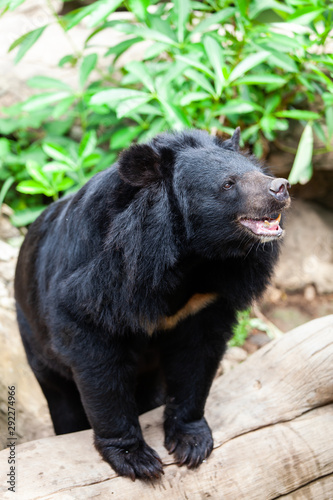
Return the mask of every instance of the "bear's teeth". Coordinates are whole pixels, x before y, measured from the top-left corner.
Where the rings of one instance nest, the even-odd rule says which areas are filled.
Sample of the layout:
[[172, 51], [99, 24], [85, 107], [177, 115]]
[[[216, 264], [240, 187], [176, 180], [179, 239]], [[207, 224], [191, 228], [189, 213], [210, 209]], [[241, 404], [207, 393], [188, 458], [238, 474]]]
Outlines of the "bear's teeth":
[[279, 237], [283, 234], [283, 231], [279, 224], [281, 217], [280, 213], [275, 219], [267, 217], [266, 218], [258, 219], [243, 218], [238, 221], [249, 230], [256, 235], [261, 238], [266, 236], [270, 238], [274, 238]]

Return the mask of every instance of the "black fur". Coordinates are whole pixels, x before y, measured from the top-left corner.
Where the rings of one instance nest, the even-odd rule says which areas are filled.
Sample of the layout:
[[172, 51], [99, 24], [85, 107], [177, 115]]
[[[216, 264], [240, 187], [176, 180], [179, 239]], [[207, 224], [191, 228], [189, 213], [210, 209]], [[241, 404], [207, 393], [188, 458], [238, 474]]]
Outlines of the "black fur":
[[[159, 457], [143, 440], [137, 414], [165, 403], [165, 445], [180, 464], [196, 467], [211, 453], [213, 445], [211, 432], [204, 418], [204, 406], [215, 373], [231, 334], [236, 312], [249, 306], [265, 289], [278, 255], [279, 242], [262, 243], [237, 223], [239, 216], [261, 217], [282, 210], [286, 203], [275, 199], [268, 189], [271, 180], [255, 162], [238, 152], [239, 130], [230, 141], [221, 143], [204, 132], [194, 130], [180, 133], [159, 135], [147, 145], [134, 145], [121, 155], [119, 163], [96, 175], [77, 193], [51, 205], [31, 226], [22, 247], [17, 266], [15, 288], [19, 326], [29, 362], [46, 396], [56, 432], [67, 433], [93, 426], [96, 448], [119, 474], [135, 478], [157, 478], [163, 472]], [[188, 304], [206, 295], [214, 298], [190, 314], [186, 314]], [[225, 189], [226, 182], [233, 182], [232, 189]]]

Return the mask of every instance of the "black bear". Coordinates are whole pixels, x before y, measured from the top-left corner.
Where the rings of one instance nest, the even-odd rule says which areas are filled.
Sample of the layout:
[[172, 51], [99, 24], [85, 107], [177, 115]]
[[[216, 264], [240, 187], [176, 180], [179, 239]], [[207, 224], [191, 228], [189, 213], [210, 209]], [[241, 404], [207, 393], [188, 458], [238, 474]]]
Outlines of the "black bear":
[[145, 479], [159, 478], [163, 471], [160, 457], [144, 441], [138, 419], [138, 414], [165, 403], [165, 446], [178, 463], [195, 469], [211, 452], [213, 447], [212, 435], [204, 416], [204, 406], [215, 373], [231, 334], [237, 311], [248, 307], [265, 289], [277, 258], [282, 234], [281, 215], [290, 203], [287, 180], [271, 177], [252, 157], [239, 153], [239, 128], [231, 138], [223, 142], [203, 131], [193, 130], [158, 135], [147, 144], [135, 144], [122, 153], [117, 163], [94, 177], [76, 193], [52, 204], [31, 226], [21, 249], [17, 265], [15, 287], [18, 322], [29, 362], [46, 396], [56, 434], [67, 433], [93, 427], [96, 448], [119, 475]]

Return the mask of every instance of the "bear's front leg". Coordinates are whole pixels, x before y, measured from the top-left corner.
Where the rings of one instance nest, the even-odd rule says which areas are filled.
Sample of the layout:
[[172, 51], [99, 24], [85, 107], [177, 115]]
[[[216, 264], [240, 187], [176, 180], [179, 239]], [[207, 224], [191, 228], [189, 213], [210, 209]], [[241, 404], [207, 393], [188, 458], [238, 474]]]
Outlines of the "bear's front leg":
[[157, 453], [144, 442], [138, 418], [138, 412], [135, 399], [135, 390], [139, 344], [135, 339], [123, 338], [119, 336], [116, 339], [112, 338], [109, 346], [95, 345], [86, 349], [84, 358], [76, 355], [73, 372], [75, 381], [79, 389], [83, 405], [94, 432], [95, 445], [105, 461], [107, 461], [119, 475], [126, 476], [131, 478], [152, 479], [159, 478], [163, 472], [161, 461]]
[[165, 448], [174, 455], [179, 465], [185, 464], [190, 468], [198, 467], [202, 461], [211, 454], [213, 447], [213, 440], [211, 431], [204, 417], [204, 406], [216, 371], [225, 349], [227, 340], [230, 336], [231, 326], [233, 322], [234, 314], [225, 310], [221, 318], [222, 308], [215, 304], [193, 317], [187, 319], [172, 332], [163, 334], [162, 362], [167, 383], [168, 398], [165, 410]]

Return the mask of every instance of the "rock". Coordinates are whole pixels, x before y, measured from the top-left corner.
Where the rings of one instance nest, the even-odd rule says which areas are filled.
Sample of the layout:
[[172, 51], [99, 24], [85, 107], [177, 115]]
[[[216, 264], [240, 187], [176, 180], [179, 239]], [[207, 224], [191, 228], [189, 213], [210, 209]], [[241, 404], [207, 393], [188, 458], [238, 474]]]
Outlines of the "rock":
[[8, 290], [5, 282], [3, 281], [5, 280], [0, 279], [0, 299], [4, 297], [8, 297]]
[[282, 300], [284, 293], [283, 291], [271, 285], [267, 288], [267, 289], [264, 294], [265, 301], [275, 304]]
[[314, 286], [313, 285], [309, 285], [305, 287], [304, 292], [304, 297], [306, 301], [311, 302], [316, 298], [316, 290]]
[[230, 361], [234, 361], [238, 363], [243, 361], [247, 358], [247, 354], [245, 350], [240, 347], [236, 346], [235, 346], [228, 348], [228, 349], [225, 354], [224, 359], [226, 359]]
[[232, 370], [240, 363], [246, 360], [247, 356], [247, 352], [241, 347], [234, 346], [228, 348], [220, 364], [220, 367], [216, 375], [218, 377]]
[[[8, 10], [5, 16], [0, 18], [0, 59], [2, 59], [2, 71], [0, 75], [0, 106], [7, 107], [22, 101], [39, 91], [28, 86], [26, 82], [32, 77], [41, 75], [59, 79], [74, 88], [79, 86], [77, 68], [71, 66], [60, 68], [58, 63], [62, 57], [73, 53], [73, 44], [80, 50], [84, 47], [86, 38], [90, 35], [92, 30], [87, 25], [87, 20], [83, 20], [80, 24], [71, 28], [69, 38], [64, 33], [58, 23], [54, 22], [54, 17], [50, 7], [59, 12], [64, 4], [58, 0], [53, 0], [49, 3], [42, 0], [25, 0], [23, 4], [18, 6], [14, 11]], [[23, 34], [49, 24], [43, 33], [41, 40], [32, 46], [18, 65], [14, 64], [15, 50], [8, 55], [8, 47]], [[108, 28], [97, 33], [93, 40], [94, 45], [90, 51], [101, 55], [105, 54], [105, 49], [110, 43], [114, 45], [128, 37], [115, 29]], [[131, 60], [141, 60], [143, 51], [152, 42], [143, 42], [134, 46], [118, 59], [117, 68]], [[128, 12], [115, 12], [111, 15], [113, 20], [127, 19], [132, 21], [133, 15]], [[99, 67], [106, 67], [111, 63], [109, 58], [99, 57]], [[101, 77], [94, 70], [90, 76], [96, 80]], [[85, 49], [85, 54], [89, 53]]]
[[1, 262], [1, 259], [0, 262], [0, 278], [2, 278], [9, 286], [12, 285], [14, 279], [16, 259], [14, 258], [7, 262]]
[[326, 293], [333, 293], [333, 213], [315, 204], [298, 200], [294, 200], [286, 222], [286, 233], [279, 262], [274, 279], [275, 286], [288, 291], [299, 291], [310, 285], [314, 286], [319, 294]]
[[15, 301], [13, 297], [0, 297], [0, 308], [2, 308], [6, 310], [16, 311], [15, 305]]
[[271, 340], [268, 336], [268, 335], [262, 332], [257, 332], [259, 333], [252, 334], [248, 337], [247, 342], [252, 344], [258, 348], [259, 348], [265, 345], [271, 341]]
[[[1, 347], [0, 356], [0, 429], [7, 429], [8, 414], [7, 409], [8, 387], [14, 385], [16, 389], [16, 417], [18, 442], [22, 443], [34, 439], [42, 434], [45, 438], [54, 434], [45, 399], [37, 382], [27, 362], [18, 329], [16, 318], [13, 285], [16, 261], [19, 249], [0, 239], [0, 343]], [[5, 215], [2, 210], [0, 218], [0, 237], [8, 240], [20, 238], [20, 232], [11, 226], [7, 216], [11, 214], [5, 206]], [[6, 447], [7, 433], [2, 432], [0, 436], [0, 449]]]
[[11, 238], [15, 238], [20, 237], [20, 231], [16, 228], [10, 223], [9, 216], [11, 216], [13, 212], [7, 205], [3, 204], [1, 208], [0, 215], [0, 240], [7, 240]]
[[18, 255], [18, 249], [13, 247], [7, 243], [1, 240], [0, 241], [0, 261], [3, 261], [7, 262], [11, 260], [12, 258], [16, 258]]
[[[7, 411], [8, 386], [15, 386], [16, 390], [16, 419], [17, 425], [16, 429], [19, 443], [30, 441], [42, 436], [46, 437], [54, 434], [47, 406], [46, 401], [34, 376], [28, 365], [18, 330], [15, 313], [11, 310], [0, 305], [0, 338], [1, 352], [0, 375], [0, 429], [7, 429], [7, 422], [8, 418]], [[1, 432], [0, 439], [0, 450], [6, 446], [7, 433]]]

